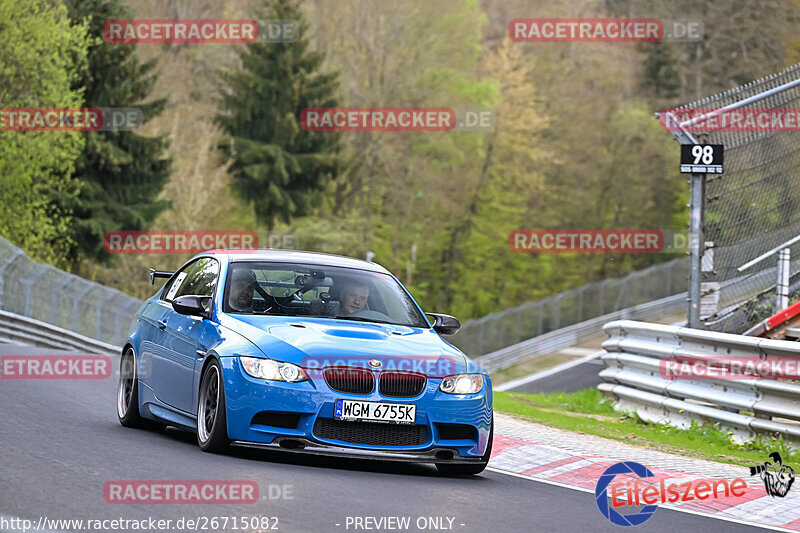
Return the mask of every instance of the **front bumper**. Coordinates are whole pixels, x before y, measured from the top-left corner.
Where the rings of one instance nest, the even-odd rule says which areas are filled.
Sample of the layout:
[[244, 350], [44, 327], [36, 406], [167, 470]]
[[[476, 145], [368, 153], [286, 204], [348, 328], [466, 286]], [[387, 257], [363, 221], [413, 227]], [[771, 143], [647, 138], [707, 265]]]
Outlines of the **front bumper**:
[[[485, 387], [480, 393], [472, 395], [451, 395], [438, 391], [441, 378], [429, 378], [422, 394], [413, 398], [385, 397], [376, 391], [368, 395], [354, 395], [331, 390], [321, 376], [300, 383], [268, 382], [253, 378], [244, 372], [237, 357], [221, 358], [225, 383], [226, 406], [229, 438], [238, 446], [278, 449], [315, 454], [418, 462], [459, 463], [479, 461], [485, 451], [492, 421], [491, 386], [487, 376]], [[412, 403], [417, 406], [416, 423], [427, 437], [409, 445], [376, 445], [321, 437], [314, 433], [315, 423], [320, 419], [334, 419], [334, 400], [343, 399], [407, 404]], [[295, 427], [278, 427], [253, 423], [254, 416], [265, 411], [294, 414], [299, 418]], [[441, 429], [444, 424], [457, 424], [474, 428], [473, 438], [443, 438]]]

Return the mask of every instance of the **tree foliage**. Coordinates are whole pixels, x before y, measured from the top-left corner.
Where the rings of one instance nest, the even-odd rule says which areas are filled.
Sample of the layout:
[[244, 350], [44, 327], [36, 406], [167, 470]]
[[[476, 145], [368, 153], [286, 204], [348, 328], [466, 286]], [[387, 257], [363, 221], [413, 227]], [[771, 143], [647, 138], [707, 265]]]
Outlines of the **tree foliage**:
[[291, 43], [259, 43], [248, 45], [240, 55], [242, 68], [223, 75], [230, 91], [223, 97], [223, 114], [218, 121], [232, 140], [224, 148], [233, 160], [231, 167], [235, 185], [245, 202], [253, 206], [257, 219], [272, 229], [279, 219], [287, 223], [291, 218], [311, 213], [328, 183], [338, 175], [340, 168], [338, 136], [334, 133], [305, 131], [300, 126], [300, 112], [309, 107], [336, 107], [334, 94], [337, 84], [337, 73], [321, 73], [322, 54], [309, 50], [308, 35], [310, 28], [294, 0], [276, 0], [261, 12], [261, 20], [294, 20], [298, 22], [299, 38]]
[[[103, 261], [110, 259], [102, 247], [104, 233], [113, 230], [134, 230], [147, 229], [159, 213], [170, 203], [157, 197], [169, 179], [171, 161], [164, 155], [169, 143], [164, 136], [146, 137], [135, 131], [97, 131], [84, 133], [86, 141], [84, 151], [77, 160], [75, 177], [83, 183], [79, 194], [70, 201], [64, 202], [73, 213], [71, 232], [77, 247], [76, 254]], [[141, 63], [136, 56], [136, 45], [108, 43], [101, 38], [105, 20], [133, 18], [133, 11], [117, 0], [67, 0], [70, 16], [77, 24], [87, 20], [93, 40], [88, 52], [88, 67], [74, 85], [83, 89], [87, 107], [138, 107], [142, 112], [145, 124], [163, 111], [167, 99], [161, 98], [149, 101], [156, 79], [157, 59]]]
[[[174, 2], [136, 0], [137, 15], [146, 18], [225, 18], [290, 19], [301, 21], [301, 38], [296, 43], [237, 45], [150, 45], [137, 47], [144, 79], [153, 78], [148, 66], [156, 61], [162, 73], [149, 95], [155, 100], [168, 97], [169, 104], [148, 129], [170, 137], [174, 169], [159, 198], [182, 198], [155, 218], [156, 226], [167, 229], [278, 229], [296, 232], [301, 248], [361, 257], [368, 251], [406, 283], [425, 309], [454, 313], [464, 320], [674, 258], [665, 254], [516, 254], [508, 248], [508, 234], [515, 229], [560, 228], [583, 229], [631, 228], [686, 229], [688, 188], [677, 167], [677, 143], [660, 128], [653, 112], [723, 90], [770, 73], [800, 58], [800, 43], [796, 31], [800, 0], [704, 1], [562, 0], [461, 0], [378, 2], [371, 0], [249, 0]], [[700, 43], [518, 43], [507, 40], [508, 21], [540, 13], [555, 17], [637, 17], [703, 20], [704, 36]], [[299, 126], [304, 107], [445, 107], [495, 110], [495, 126], [489, 131], [409, 132], [307, 132]], [[98, 276], [126, 289], [145, 259], [125, 257], [114, 270], [100, 270]], [[87, 153], [103, 153], [103, 161], [123, 161], [132, 153], [113, 138], [93, 148], [87, 135]], [[98, 232], [117, 218], [102, 210], [87, 210], [80, 223]], [[121, 198], [104, 199], [86, 185], [94, 200], [113, 206], [121, 206]], [[85, 10], [102, 13], [110, 3], [91, 0]], [[171, 268], [186, 258], [171, 256], [159, 260]], [[31, 194], [16, 176], [14, 195]], [[58, 188], [77, 192], [61, 175]], [[106, 64], [114, 62], [110, 54], [91, 55]], [[67, 225], [66, 218], [50, 217], [46, 222]]]
[[[75, 161], [85, 144], [81, 133], [54, 131], [0, 131], [0, 233], [38, 259], [64, 266], [73, 244], [68, 237], [71, 213], [63, 207], [63, 200], [77, 197], [81, 185], [74, 176]], [[0, 0], [0, 92], [0, 107], [80, 107], [83, 102], [83, 90], [75, 85], [85, 64], [88, 45], [87, 26], [81, 23], [71, 24], [65, 7], [46, 0], [19, 2], [12, 0]]]

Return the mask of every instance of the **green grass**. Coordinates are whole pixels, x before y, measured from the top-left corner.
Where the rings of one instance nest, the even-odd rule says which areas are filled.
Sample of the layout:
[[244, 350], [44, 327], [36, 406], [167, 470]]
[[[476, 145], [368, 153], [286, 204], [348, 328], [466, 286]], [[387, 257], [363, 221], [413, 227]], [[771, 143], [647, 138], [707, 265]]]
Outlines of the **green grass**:
[[535, 422], [558, 428], [622, 441], [671, 453], [721, 462], [747, 466], [763, 462], [772, 451], [779, 451], [785, 464], [800, 465], [800, 453], [787, 446], [781, 437], [759, 436], [754, 441], [738, 445], [731, 442], [731, 435], [717, 426], [700, 425], [693, 423], [691, 429], [679, 429], [669, 425], [646, 422], [633, 413], [624, 413], [614, 410], [611, 404], [604, 400], [601, 392], [596, 389], [587, 389], [573, 393], [533, 394], [494, 392], [494, 409], [500, 412], [517, 415]]

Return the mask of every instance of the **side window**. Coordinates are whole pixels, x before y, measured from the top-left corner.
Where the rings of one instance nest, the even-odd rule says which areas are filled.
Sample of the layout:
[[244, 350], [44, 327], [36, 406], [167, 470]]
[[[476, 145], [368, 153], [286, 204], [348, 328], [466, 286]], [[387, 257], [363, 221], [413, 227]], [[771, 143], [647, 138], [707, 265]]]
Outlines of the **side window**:
[[219, 264], [215, 259], [209, 258], [201, 258], [193, 264], [189, 270], [185, 279], [180, 286], [173, 297], [174, 298], [185, 295], [212, 296], [218, 279], [219, 269]]
[[198, 261], [196, 261], [185, 266], [165, 287], [161, 299], [167, 302], [171, 302], [176, 296], [178, 291], [185, 282], [188, 275], [192, 273], [197, 265]]

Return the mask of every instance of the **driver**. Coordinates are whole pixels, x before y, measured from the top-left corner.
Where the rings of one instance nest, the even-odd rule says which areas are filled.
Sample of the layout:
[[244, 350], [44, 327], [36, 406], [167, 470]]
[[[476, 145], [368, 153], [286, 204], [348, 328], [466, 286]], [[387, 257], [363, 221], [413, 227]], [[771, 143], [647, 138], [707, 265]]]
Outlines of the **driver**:
[[247, 269], [237, 269], [233, 271], [229, 295], [229, 305], [234, 311], [241, 312], [253, 312], [253, 292], [258, 285], [255, 273], [251, 270]]
[[340, 312], [345, 315], [351, 315], [359, 311], [366, 309], [369, 295], [369, 288], [364, 284], [357, 281], [348, 281], [342, 286], [340, 297]]

